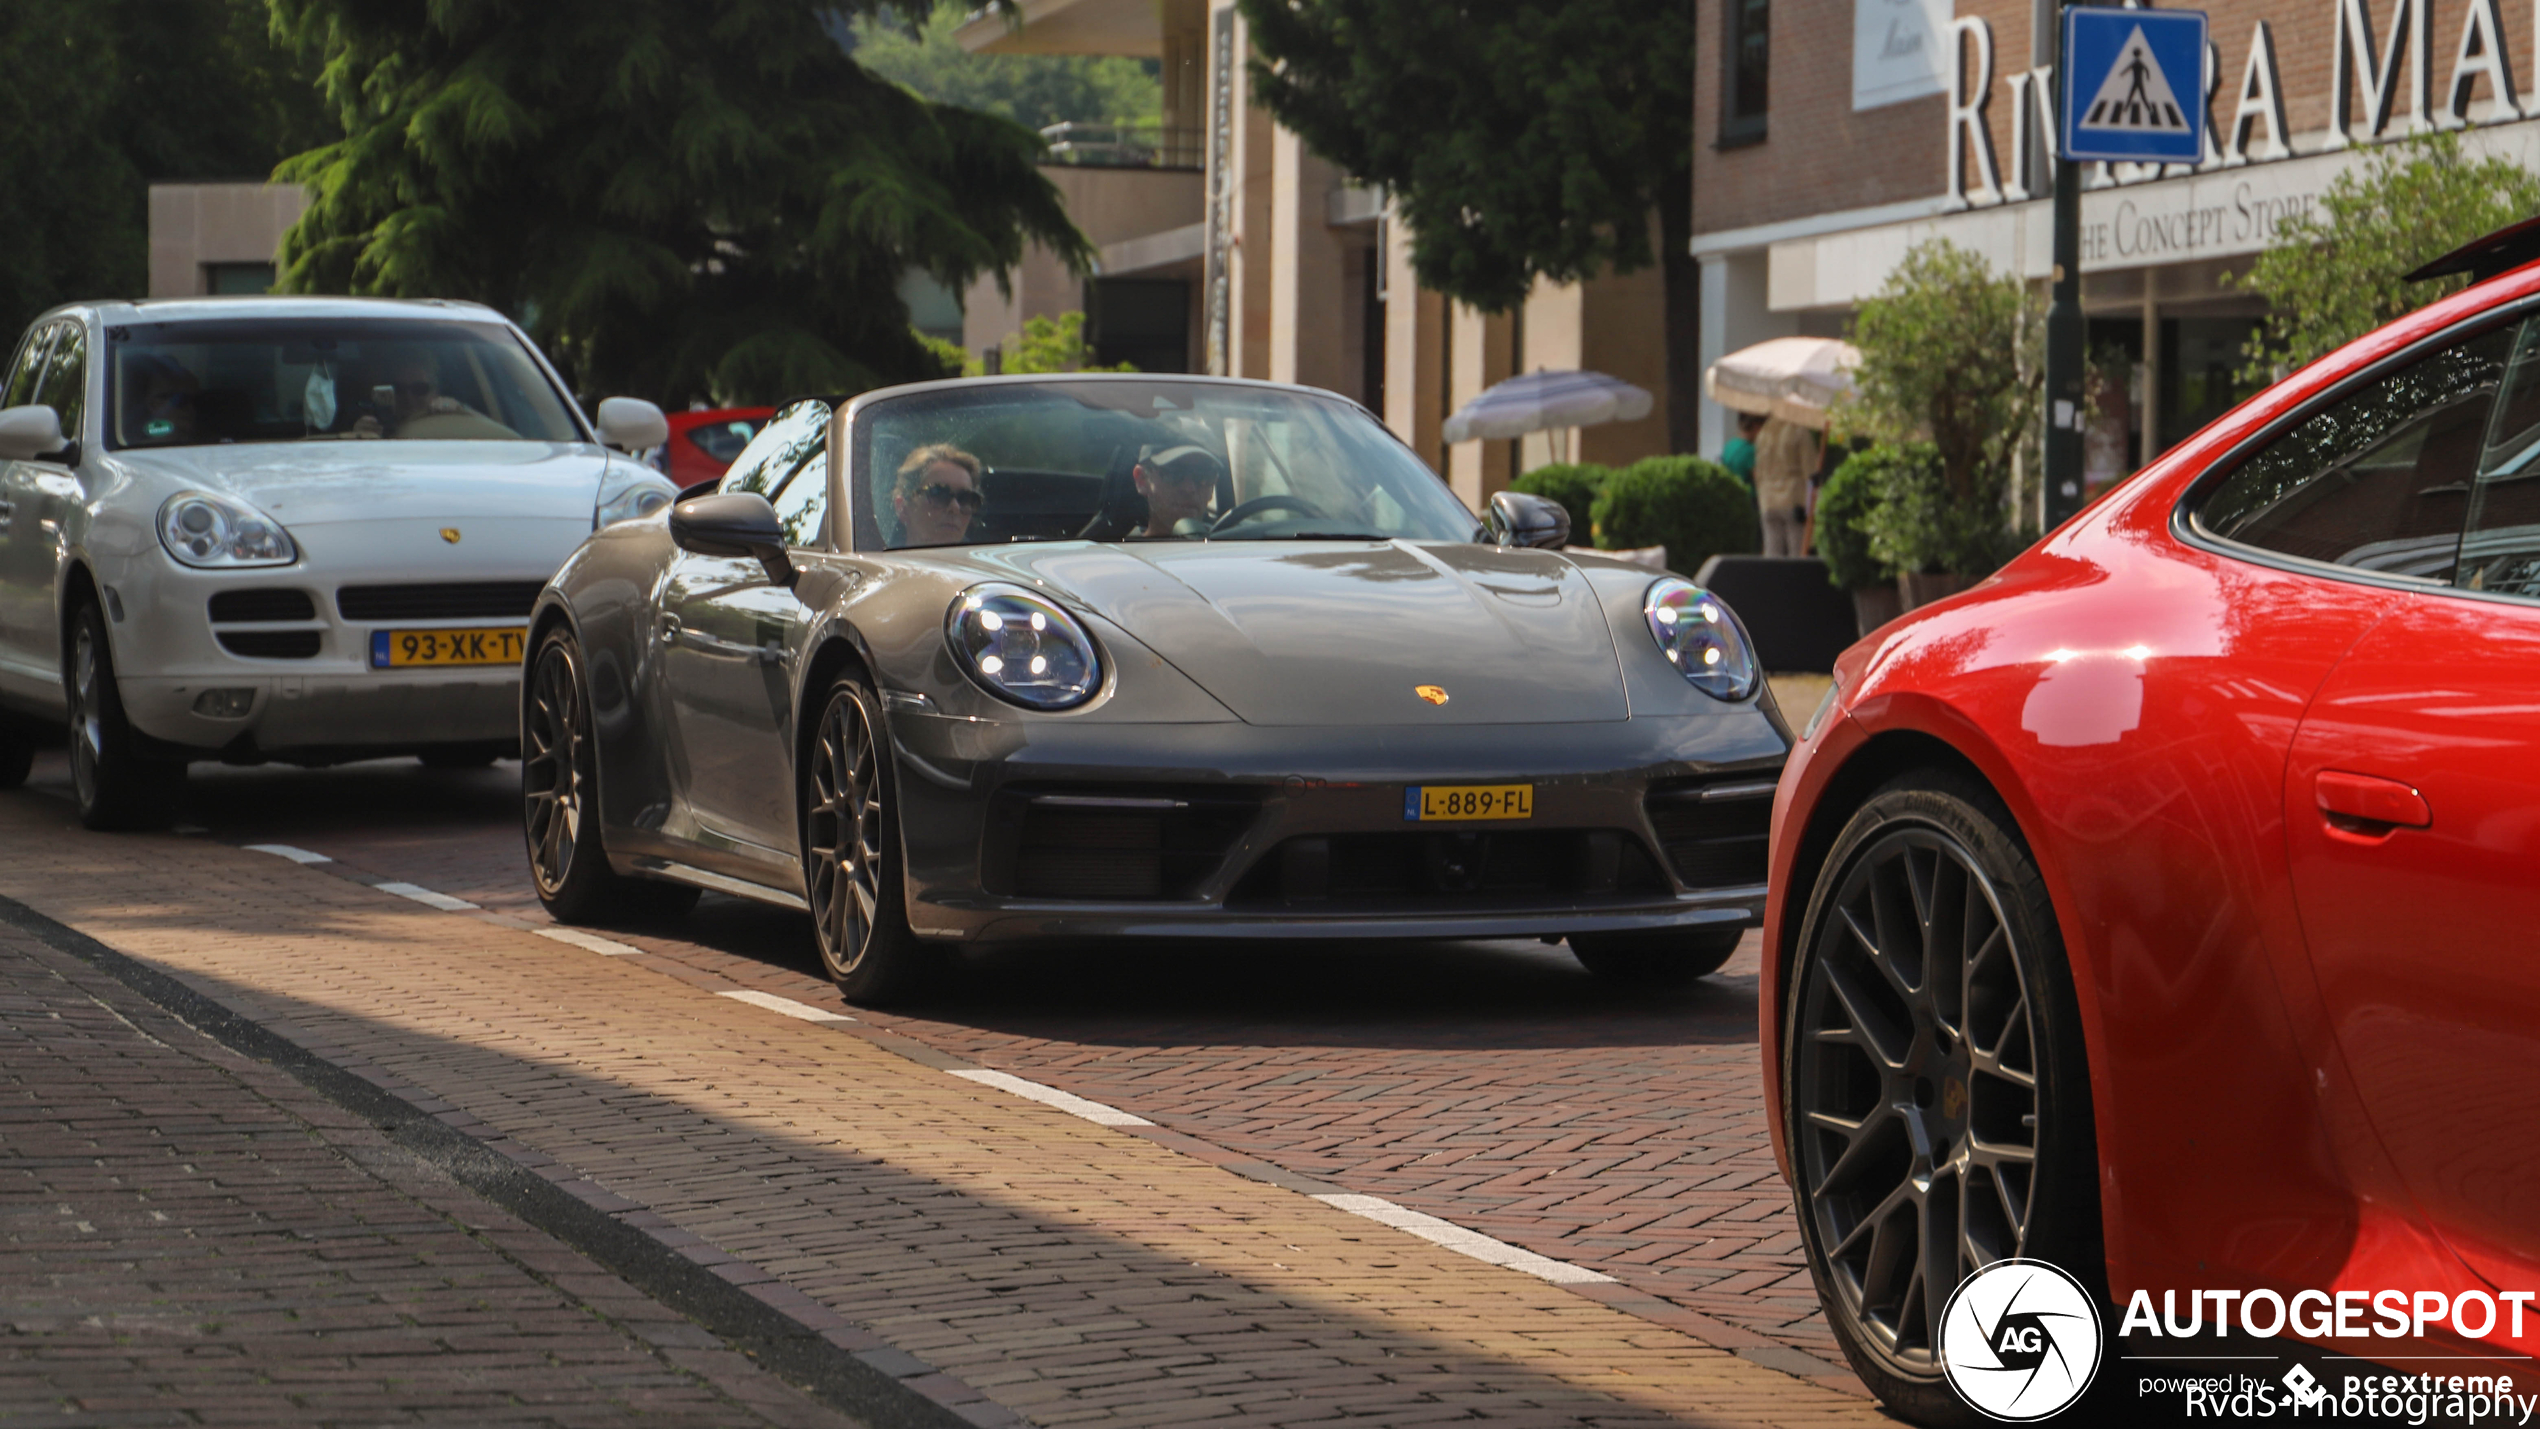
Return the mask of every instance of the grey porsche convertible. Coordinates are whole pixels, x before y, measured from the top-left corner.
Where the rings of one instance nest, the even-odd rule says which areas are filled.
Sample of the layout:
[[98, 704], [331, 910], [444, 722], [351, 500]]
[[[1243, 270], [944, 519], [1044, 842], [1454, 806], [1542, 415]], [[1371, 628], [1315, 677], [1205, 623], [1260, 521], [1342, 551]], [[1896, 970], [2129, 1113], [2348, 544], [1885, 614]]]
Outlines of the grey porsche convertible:
[[544, 905], [568, 924], [675, 915], [707, 888], [807, 911], [825, 967], [851, 1001], [879, 1004], [918, 986], [960, 946], [1047, 939], [1562, 938], [1594, 973], [1635, 982], [1691, 979], [1718, 969], [1762, 910], [1770, 801], [1791, 740], [1734, 613], [1691, 581], [1563, 547], [1569, 520], [1552, 502], [1503, 492], [1483, 520], [1359, 405], [1310, 389], [1246, 381], [1125, 374], [1007, 377], [914, 385], [784, 407], [712, 489], [594, 534], [553, 578], [531, 617], [523, 692], [523, 803], [528, 857]]

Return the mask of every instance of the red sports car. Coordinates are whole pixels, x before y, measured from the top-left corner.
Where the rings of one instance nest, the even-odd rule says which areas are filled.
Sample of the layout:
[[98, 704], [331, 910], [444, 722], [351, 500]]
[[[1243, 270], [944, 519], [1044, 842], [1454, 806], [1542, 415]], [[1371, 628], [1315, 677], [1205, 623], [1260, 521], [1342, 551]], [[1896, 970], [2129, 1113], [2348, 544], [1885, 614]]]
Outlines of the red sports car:
[[[2360, 340], [2249, 400], [1971, 590], [1896, 621], [1849, 650], [1784, 771], [1774, 819], [1760, 1017], [1773, 1131], [1825, 1310], [1855, 1368], [1890, 1406], [1915, 1419], [1963, 1419], [1933, 1350], [1947, 1297], [1978, 1266], [2013, 1256], [2053, 1261], [2107, 1293], [2111, 1331], [2139, 1290], [2188, 1314], [2192, 1291], [2230, 1291], [2292, 1313], [2280, 1333], [2417, 1373], [2530, 1372], [2540, 1337], [2540, 999], [2540, 263], [2540, 220], [2427, 266], [2486, 279]], [[2123, 1352], [2194, 1352], [2134, 1328]]]
[[774, 407], [741, 408], [675, 412], [668, 414], [670, 437], [654, 458], [655, 464], [683, 491], [707, 481], [717, 480], [773, 414]]

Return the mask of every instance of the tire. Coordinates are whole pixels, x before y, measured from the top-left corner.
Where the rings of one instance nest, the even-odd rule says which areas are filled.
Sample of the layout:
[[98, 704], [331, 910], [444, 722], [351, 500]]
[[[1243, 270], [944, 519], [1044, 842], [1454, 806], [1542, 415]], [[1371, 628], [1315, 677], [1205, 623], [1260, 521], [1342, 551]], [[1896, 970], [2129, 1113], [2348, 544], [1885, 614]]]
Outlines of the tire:
[[115, 676], [111, 644], [103, 611], [91, 600], [75, 610], [66, 652], [65, 687], [75, 802], [83, 825], [96, 830], [126, 830], [164, 827], [173, 820], [184, 789], [185, 763], [144, 754], [142, 741], [126, 720]]
[[896, 778], [878, 701], [868, 684], [850, 674], [835, 682], [823, 700], [801, 776], [802, 841], [806, 888], [823, 967], [848, 1002], [875, 1007], [906, 999], [932, 983], [938, 960], [912, 933], [906, 915], [902, 855], [895, 812]]
[[424, 768], [438, 771], [451, 770], [472, 770], [488, 767], [502, 756], [494, 749], [457, 746], [422, 751], [416, 758]]
[[525, 842], [533, 880], [543, 907], [561, 923], [605, 925], [665, 921], [683, 915], [699, 898], [696, 888], [617, 874], [609, 865], [599, 818], [596, 745], [592, 737], [587, 689], [577, 642], [569, 630], [556, 629], [542, 640], [531, 662], [524, 721], [522, 789]]
[[1746, 930], [1742, 926], [1735, 928], [1702, 927], [1637, 933], [1578, 934], [1567, 939], [1574, 957], [1600, 979], [1635, 988], [1684, 987], [1718, 970], [1733, 956]]
[[1963, 775], [1921, 772], [1876, 791], [1839, 835], [1812, 896], [1791, 971], [1780, 1076], [1804, 1252], [1829, 1322], [1852, 1367], [1888, 1409], [1919, 1425], [1988, 1424], [1947, 1385], [1933, 1347], [1948, 1295], [1978, 1266], [2014, 1256], [2046, 1260], [2073, 1274], [2105, 1305], [2105, 1264], [2096, 1185], [2098, 1166], [2085, 1057], [2072, 983], [2050, 899], [2017, 827], [1992, 790]]

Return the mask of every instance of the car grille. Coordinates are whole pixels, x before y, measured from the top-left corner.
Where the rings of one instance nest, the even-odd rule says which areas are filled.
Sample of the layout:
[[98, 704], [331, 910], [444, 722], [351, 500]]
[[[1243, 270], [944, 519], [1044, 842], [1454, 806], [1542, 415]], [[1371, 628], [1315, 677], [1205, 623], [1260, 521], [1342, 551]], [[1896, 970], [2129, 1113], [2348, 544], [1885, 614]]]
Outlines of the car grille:
[[345, 586], [337, 591], [337, 606], [344, 619], [356, 621], [417, 620], [524, 617], [530, 614], [545, 583], [537, 581]]
[[1383, 906], [1390, 908], [1447, 908], [1482, 903], [1507, 907], [1573, 905], [1584, 899], [1665, 894], [1669, 887], [1640, 839], [1621, 830], [1526, 829], [1479, 831], [1412, 831], [1300, 837], [1285, 841], [1244, 875], [1228, 906], [1273, 907]]
[[1651, 824], [1680, 883], [1695, 888], [1760, 885], [1768, 879], [1768, 841], [1776, 771], [1707, 780], [1667, 781], [1651, 788], [1646, 805]]
[[1222, 866], [1230, 849], [1257, 817], [1259, 804], [1252, 796], [1214, 791], [1189, 793], [1009, 789], [993, 805], [981, 879], [990, 892], [1036, 899], [1115, 901], [1188, 898]]
[[316, 618], [314, 604], [307, 592], [295, 589], [270, 588], [223, 591], [210, 596], [209, 618], [215, 623], [309, 621]]
[[255, 658], [280, 659], [304, 659], [316, 657], [320, 650], [321, 632], [314, 630], [253, 631], [224, 629], [216, 632], [219, 643], [232, 654]]

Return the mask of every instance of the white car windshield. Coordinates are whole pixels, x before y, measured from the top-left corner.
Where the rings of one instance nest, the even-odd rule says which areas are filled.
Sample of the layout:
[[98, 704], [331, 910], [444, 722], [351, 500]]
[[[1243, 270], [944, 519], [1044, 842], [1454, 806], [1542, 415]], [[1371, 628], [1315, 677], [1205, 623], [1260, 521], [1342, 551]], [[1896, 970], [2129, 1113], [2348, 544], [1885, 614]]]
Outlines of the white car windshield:
[[1047, 540], [1140, 541], [1354, 539], [1471, 540], [1476, 519], [1434, 474], [1361, 408], [1305, 390], [1171, 380], [1055, 377], [1032, 383], [985, 382], [889, 399], [860, 412], [854, 437], [859, 545], [895, 548]]
[[291, 318], [214, 320], [120, 325], [108, 329], [112, 445], [132, 448], [313, 440], [584, 440], [567, 403], [513, 333], [500, 325], [445, 321]]

